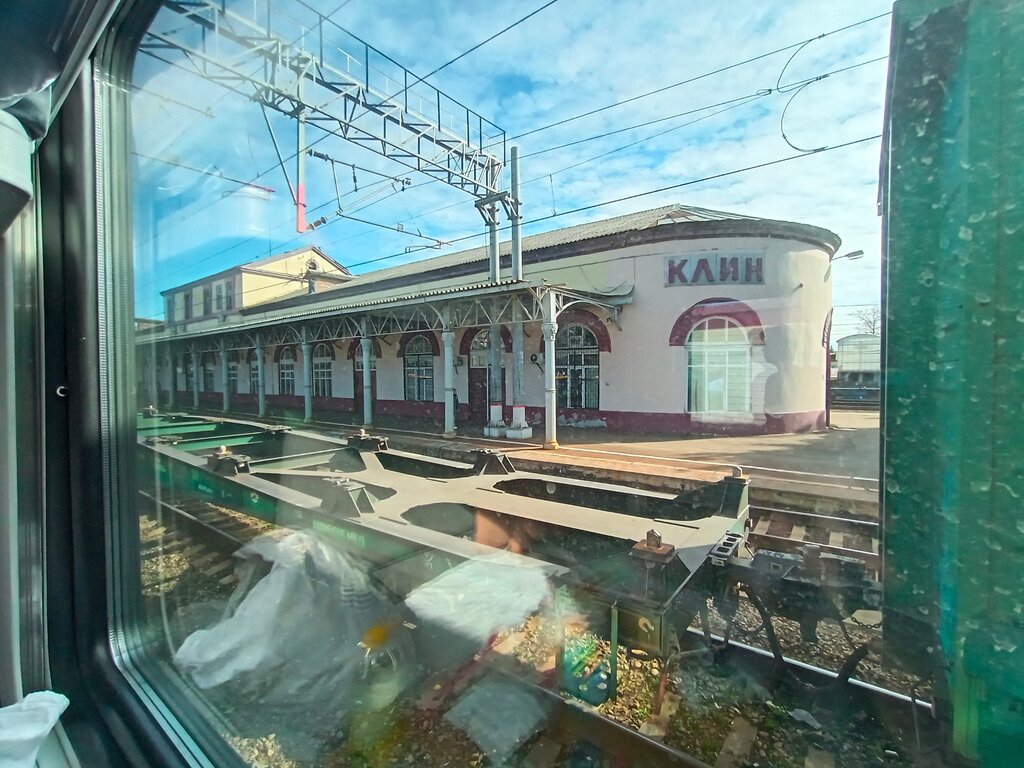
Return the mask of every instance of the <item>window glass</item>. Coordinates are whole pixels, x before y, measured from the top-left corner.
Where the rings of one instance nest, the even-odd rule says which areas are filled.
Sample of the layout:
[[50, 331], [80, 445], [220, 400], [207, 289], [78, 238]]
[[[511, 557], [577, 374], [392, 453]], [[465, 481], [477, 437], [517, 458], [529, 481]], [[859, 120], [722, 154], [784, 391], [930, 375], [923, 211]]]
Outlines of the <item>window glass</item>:
[[295, 352], [293, 348], [289, 347], [285, 347], [280, 352], [278, 360], [278, 395], [295, 395]]
[[[677, 766], [939, 766], [953, 753], [974, 759], [1020, 724], [1015, 675], [1013, 639], [948, 608], [1016, 595], [1019, 568], [958, 593], [955, 554], [981, 545], [935, 532], [948, 511], [923, 483], [914, 489], [930, 525], [882, 529], [881, 494], [898, 503], [903, 474], [880, 477], [880, 440], [900, 433], [892, 409], [918, 407], [908, 388], [922, 377], [883, 345], [882, 275], [902, 276], [902, 293], [885, 296], [920, 314], [892, 345], [936, 328], [963, 344], [1015, 300], [986, 283], [965, 297], [947, 294], [943, 269], [966, 273], [979, 239], [993, 253], [1005, 242], [983, 230], [1017, 203], [999, 197], [946, 222], [934, 211], [967, 207], [973, 158], [1011, 134], [1013, 109], [995, 118], [971, 94], [983, 83], [1020, 83], [1009, 47], [962, 63], [963, 3], [922, 20], [885, 0], [692, 5], [544, 3], [438, 4], [321, 0], [163, 3], [144, 33], [130, 74], [100, 72], [100, 91], [128, 101], [125, 155], [100, 161], [127, 168], [128, 213], [104, 199], [108, 230], [129, 233], [134, 303], [113, 313], [134, 319], [135, 372], [110, 379], [158, 391], [156, 409], [138, 401], [133, 463], [120, 468], [137, 506], [116, 512], [133, 550], [116, 554], [132, 576], [117, 588], [133, 600], [113, 628], [139, 645], [140, 669], [175, 711], [197, 711], [252, 766]], [[953, 402], [1020, 402], [1013, 393], [955, 392], [944, 405], [914, 412], [918, 428], [970, 434], [974, 421], [947, 417]], [[929, 347], [930, 362], [947, 378], [924, 389], [948, 394], [963, 370], [946, 347]], [[949, 460], [926, 462], [945, 491], [972, 487]], [[1017, 325], [999, 325], [1001, 356], [1018, 359]], [[906, 72], [889, 59], [890, 44], [903, 55], [942, 72]], [[911, 257], [883, 262], [883, 249], [920, 242]], [[878, 218], [880, 206], [920, 204], [909, 216]], [[987, 129], [969, 154], [952, 135]], [[502, 351], [502, 381], [487, 374], [493, 350]], [[924, 201], [932, 176], [955, 180]], [[143, 396], [112, 383], [116, 403]], [[919, 151], [916, 132], [942, 137]], [[372, 339], [367, 376], [360, 339]]]
[[332, 396], [332, 380], [333, 354], [331, 348], [325, 344], [318, 344], [314, 350], [312, 363], [313, 383], [313, 397], [327, 398]]
[[688, 368], [687, 390], [688, 394], [688, 410], [692, 413], [747, 413], [750, 409], [751, 387], [751, 350], [746, 330], [733, 320], [726, 318], [711, 318], [700, 323], [692, 330], [687, 344]]
[[428, 339], [422, 335], [418, 335], [409, 341], [406, 346], [404, 358], [405, 380], [405, 399], [417, 401], [433, 401], [434, 372], [434, 361], [432, 348]]
[[599, 405], [599, 387], [600, 365], [597, 339], [589, 329], [580, 325], [570, 325], [560, 330], [556, 338], [556, 377], [558, 384], [558, 403], [560, 407], [578, 409], [597, 409]]

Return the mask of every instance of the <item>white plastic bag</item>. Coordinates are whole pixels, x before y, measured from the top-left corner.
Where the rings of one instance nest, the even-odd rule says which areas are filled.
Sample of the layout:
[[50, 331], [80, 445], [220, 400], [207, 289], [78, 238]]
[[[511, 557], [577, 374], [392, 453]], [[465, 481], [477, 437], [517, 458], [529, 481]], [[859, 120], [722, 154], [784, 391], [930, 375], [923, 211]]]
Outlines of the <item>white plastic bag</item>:
[[27, 694], [22, 701], [0, 709], [0, 768], [33, 768], [40, 747], [69, 704], [69, 700], [62, 694], [46, 691]]
[[[359, 702], [384, 706], [399, 693], [412, 658], [411, 644], [396, 608], [377, 592], [360, 564], [314, 533], [303, 531], [280, 537], [268, 535], [257, 538], [238, 551], [240, 582], [222, 620], [187, 637], [174, 655], [175, 663], [203, 689], [215, 689], [234, 700], [258, 701], [265, 714], [310, 728], [335, 726]], [[382, 695], [381, 676], [387, 676], [388, 697]]]

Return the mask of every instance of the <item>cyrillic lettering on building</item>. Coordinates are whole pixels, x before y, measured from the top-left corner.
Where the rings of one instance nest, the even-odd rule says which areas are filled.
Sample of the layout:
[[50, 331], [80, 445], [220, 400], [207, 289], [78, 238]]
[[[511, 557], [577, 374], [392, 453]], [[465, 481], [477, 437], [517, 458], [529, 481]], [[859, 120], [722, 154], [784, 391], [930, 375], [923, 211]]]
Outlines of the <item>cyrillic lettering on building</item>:
[[733, 285], [764, 284], [764, 253], [740, 252], [723, 253], [702, 251], [681, 256], [669, 256], [664, 258], [664, 286], [669, 287], [695, 285], [729, 284]]

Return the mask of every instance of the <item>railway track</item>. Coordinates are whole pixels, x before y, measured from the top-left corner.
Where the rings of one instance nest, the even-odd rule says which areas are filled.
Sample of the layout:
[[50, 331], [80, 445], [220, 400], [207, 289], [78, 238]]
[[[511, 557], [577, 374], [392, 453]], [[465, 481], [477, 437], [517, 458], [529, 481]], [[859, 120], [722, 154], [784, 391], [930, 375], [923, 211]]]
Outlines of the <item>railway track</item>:
[[749, 545], [755, 549], [768, 549], [787, 552], [798, 552], [802, 546], [813, 544], [820, 547], [821, 551], [863, 560], [869, 569], [877, 574], [880, 570], [879, 543], [880, 528], [877, 521], [838, 517], [807, 512], [755, 506], [750, 507], [752, 526], [748, 533]]
[[145, 492], [140, 492], [139, 520], [141, 544], [141, 557], [144, 561], [168, 555], [179, 555], [188, 562], [189, 568], [225, 586], [234, 582], [234, 552], [254, 537], [266, 531], [270, 526], [238, 513], [234, 513], [201, 500], [179, 499], [172, 502], [160, 500]]

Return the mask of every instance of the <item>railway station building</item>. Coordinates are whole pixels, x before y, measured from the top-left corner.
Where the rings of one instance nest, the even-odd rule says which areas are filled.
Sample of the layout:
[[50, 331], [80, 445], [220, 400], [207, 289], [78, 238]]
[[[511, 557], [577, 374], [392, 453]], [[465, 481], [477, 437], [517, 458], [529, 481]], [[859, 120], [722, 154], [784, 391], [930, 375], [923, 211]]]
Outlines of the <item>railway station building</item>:
[[369, 426], [381, 415], [433, 419], [449, 437], [464, 423], [479, 423], [491, 437], [526, 438], [539, 431], [549, 448], [557, 446], [557, 428], [567, 426], [666, 434], [751, 434], [807, 431], [825, 427], [832, 286], [830, 262], [840, 244], [838, 236], [823, 228], [674, 204], [524, 238], [521, 264], [512, 264], [510, 244], [501, 243], [497, 264], [482, 247], [353, 276], [339, 260], [313, 247], [269, 257], [164, 291], [166, 322], [137, 331], [140, 403], [173, 409], [190, 408], [259, 415], [284, 411]]

